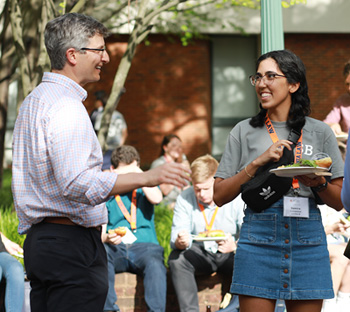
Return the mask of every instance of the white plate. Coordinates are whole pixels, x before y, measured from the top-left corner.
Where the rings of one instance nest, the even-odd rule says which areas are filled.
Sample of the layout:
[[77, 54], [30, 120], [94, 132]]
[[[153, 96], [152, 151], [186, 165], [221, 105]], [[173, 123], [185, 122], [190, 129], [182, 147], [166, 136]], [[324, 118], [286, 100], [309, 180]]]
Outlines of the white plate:
[[216, 241], [227, 240], [228, 238], [228, 236], [220, 237], [202, 237], [194, 236], [193, 234], [192, 239], [195, 241]]
[[348, 134], [339, 134], [341, 135], [336, 135], [337, 140], [342, 141], [346, 141], [348, 138]]
[[280, 177], [290, 177], [292, 178], [299, 175], [306, 175], [312, 177], [313, 177], [318, 173], [327, 172], [329, 168], [315, 167], [287, 167], [285, 168], [278, 168], [272, 169], [269, 171]]

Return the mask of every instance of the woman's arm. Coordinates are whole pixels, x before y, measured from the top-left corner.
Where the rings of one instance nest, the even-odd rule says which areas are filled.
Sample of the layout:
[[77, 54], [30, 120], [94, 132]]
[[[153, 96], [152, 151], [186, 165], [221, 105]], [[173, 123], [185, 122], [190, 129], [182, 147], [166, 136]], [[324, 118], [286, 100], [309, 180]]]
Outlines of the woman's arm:
[[273, 144], [262, 154], [250, 163], [242, 170], [235, 175], [229, 178], [225, 179], [220, 178], [216, 177], [214, 184], [214, 201], [219, 207], [233, 200], [241, 191], [241, 185], [247, 182], [254, 177], [258, 169], [271, 161], [277, 162], [283, 155], [283, 148], [288, 148], [290, 151], [292, 142], [285, 140], [280, 140]]
[[331, 180], [331, 182], [326, 183], [326, 178], [321, 176], [313, 179], [306, 176], [298, 176], [297, 179], [306, 186], [317, 189], [320, 186], [324, 185], [326, 186], [317, 192], [317, 193], [324, 203], [338, 211], [340, 211], [343, 207], [341, 199], [341, 193], [343, 182], [343, 178], [338, 178]]

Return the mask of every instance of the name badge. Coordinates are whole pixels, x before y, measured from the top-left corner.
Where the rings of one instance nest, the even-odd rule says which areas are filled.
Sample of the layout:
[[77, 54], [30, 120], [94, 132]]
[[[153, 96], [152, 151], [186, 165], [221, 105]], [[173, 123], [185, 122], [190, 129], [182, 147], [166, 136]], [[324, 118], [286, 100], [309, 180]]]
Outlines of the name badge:
[[126, 233], [122, 238], [122, 242], [125, 244], [131, 244], [137, 240], [136, 236], [131, 232], [129, 228], [127, 228], [127, 232]]
[[292, 197], [284, 196], [284, 198], [283, 213], [284, 217], [292, 217], [309, 218], [309, 199], [304, 197]]

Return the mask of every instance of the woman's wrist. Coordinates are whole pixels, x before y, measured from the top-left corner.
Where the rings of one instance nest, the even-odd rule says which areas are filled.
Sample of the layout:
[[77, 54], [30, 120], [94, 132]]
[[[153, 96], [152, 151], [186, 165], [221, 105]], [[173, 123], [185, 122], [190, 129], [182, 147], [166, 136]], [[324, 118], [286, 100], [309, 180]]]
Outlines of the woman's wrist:
[[326, 179], [324, 179], [324, 182], [314, 187], [311, 188], [316, 192], [321, 192], [327, 189], [328, 185], [328, 183]]
[[244, 170], [247, 176], [251, 179], [255, 178], [254, 177], [254, 175], [252, 175], [248, 172], [247, 167], [246, 165], [244, 168]]

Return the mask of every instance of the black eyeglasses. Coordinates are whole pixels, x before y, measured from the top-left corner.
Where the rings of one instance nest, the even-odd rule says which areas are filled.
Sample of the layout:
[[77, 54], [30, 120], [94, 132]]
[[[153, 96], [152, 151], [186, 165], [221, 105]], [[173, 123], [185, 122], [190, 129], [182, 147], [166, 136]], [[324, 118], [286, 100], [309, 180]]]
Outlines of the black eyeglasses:
[[278, 74], [274, 72], [268, 72], [263, 76], [260, 74], [251, 75], [249, 78], [250, 81], [253, 86], [256, 86], [256, 84], [260, 83], [263, 78], [265, 77], [265, 79], [264, 81], [266, 85], [271, 85], [277, 77], [285, 77], [286, 79], [286, 76]]
[[106, 47], [102, 48], [82, 48], [79, 50], [88, 51], [95, 51], [102, 52], [106, 51]]

